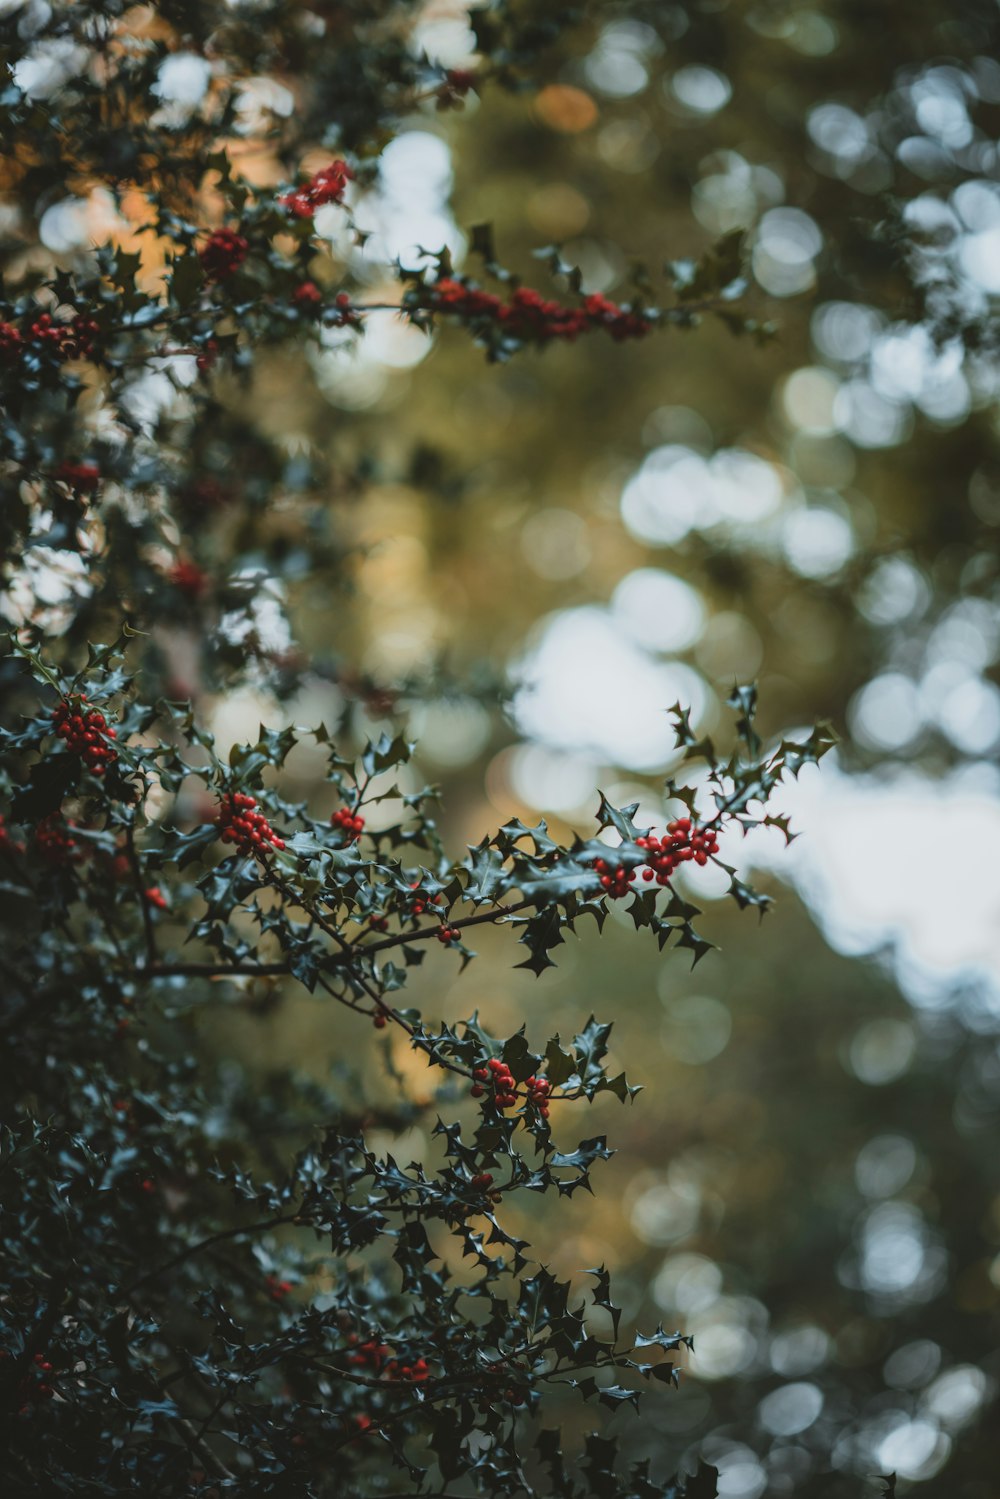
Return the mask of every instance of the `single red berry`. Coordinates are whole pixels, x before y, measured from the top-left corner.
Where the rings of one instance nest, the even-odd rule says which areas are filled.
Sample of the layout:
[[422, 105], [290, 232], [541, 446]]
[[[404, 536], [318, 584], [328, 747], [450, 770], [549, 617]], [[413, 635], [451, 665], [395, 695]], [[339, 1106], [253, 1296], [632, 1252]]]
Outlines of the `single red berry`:
[[55, 473], [56, 479], [66, 484], [77, 493], [92, 493], [98, 488], [100, 480], [100, 470], [97, 464], [89, 461], [76, 463], [66, 461], [60, 464]]
[[476, 80], [476, 74], [470, 70], [454, 69], [449, 69], [445, 76], [445, 83], [450, 91], [460, 96], [464, 96], [474, 87]]
[[167, 580], [181, 593], [193, 601], [202, 598], [208, 589], [208, 575], [195, 563], [187, 559], [178, 559], [166, 573]]
[[322, 305], [323, 297], [321, 291], [313, 281], [305, 281], [297, 286], [292, 294], [292, 303], [302, 311], [314, 311]]
[[218, 344], [214, 338], [209, 338], [202, 345], [196, 357], [196, 367], [199, 373], [203, 375], [208, 373], [216, 362], [218, 351]]

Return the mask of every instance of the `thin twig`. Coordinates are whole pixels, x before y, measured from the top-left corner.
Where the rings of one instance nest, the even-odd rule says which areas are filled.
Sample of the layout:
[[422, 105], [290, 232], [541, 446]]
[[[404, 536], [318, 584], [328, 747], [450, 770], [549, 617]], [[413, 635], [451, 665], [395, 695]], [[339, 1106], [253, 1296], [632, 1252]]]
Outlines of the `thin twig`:
[[276, 1227], [297, 1222], [299, 1218], [298, 1214], [277, 1217], [255, 1224], [221, 1231], [189, 1247], [126, 1286], [120, 1294], [124, 1296], [130, 1296], [142, 1286], [175, 1268], [179, 1264], [220, 1242], [267, 1230]]
[[135, 844], [134, 824], [129, 823], [126, 829], [126, 840], [127, 852], [134, 885], [142, 913], [146, 945], [147, 965], [154, 966], [157, 960], [157, 952], [150, 904], [145, 895], [140, 863]]

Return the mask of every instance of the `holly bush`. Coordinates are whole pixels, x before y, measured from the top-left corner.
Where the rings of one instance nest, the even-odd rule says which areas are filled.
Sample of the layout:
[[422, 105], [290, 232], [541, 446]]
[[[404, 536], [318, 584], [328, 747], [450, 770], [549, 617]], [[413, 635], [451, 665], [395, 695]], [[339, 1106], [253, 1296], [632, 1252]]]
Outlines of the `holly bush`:
[[[408, 970], [427, 961], [469, 964], [477, 925], [509, 927], [536, 975], [586, 916], [601, 930], [610, 901], [627, 899], [635, 928], [699, 958], [710, 945], [692, 925], [700, 912], [673, 889], [671, 876], [688, 861], [720, 863], [719, 835], [754, 827], [773, 787], [824, 752], [825, 734], [765, 751], [753, 730], [754, 693], [736, 692], [740, 747], [723, 762], [675, 710], [684, 759], [707, 766], [700, 787], [668, 781], [664, 796], [679, 812], [659, 835], [602, 799], [592, 836], [561, 846], [541, 823], [508, 822], [458, 859], [449, 858], [434, 822], [432, 788], [402, 794], [392, 779], [413, 745], [385, 734], [350, 757], [324, 726], [310, 736], [324, 748], [336, 810], [323, 818], [282, 794], [282, 767], [307, 731], [266, 731], [223, 761], [188, 705], [144, 702], [119, 643], [91, 650], [80, 672], [66, 676], [13, 635], [9, 652], [27, 668], [36, 710], [3, 736], [6, 1057], [26, 1112], [4, 1127], [4, 1381], [11, 1481], [24, 1490], [125, 1493], [154, 1482], [159, 1492], [378, 1493], [373, 1475], [396, 1465], [411, 1482], [470, 1480], [485, 1493], [539, 1492], [658, 1493], [644, 1468], [614, 1476], [614, 1445], [595, 1437], [579, 1475], [562, 1467], [557, 1433], [537, 1424], [548, 1388], [562, 1384], [612, 1409], [637, 1401], [642, 1384], [672, 1385], [683, 1332], [621, 1333], [606, 1269], [594, 1267], [591, 1295], [580, 1304], [504, 1224], [506, 1203], [523, 1192], [572, 1196], [611, 1152], [601, 1135], [573, 1142], [567, 1105], [588, 1105], [603, 1091], [629, 1102], [640, 1089], [605, 1068], [611, 1026], [590, 1017], [570, 1042], [526, 1026], [499, 1036], [481, 1016], [437, 1019], [404, 1004]], [[337, 1094], [283, 1079], [277, 1091], [219, 1087], [184, 1044], [190, 1017], [234, 981], [287, 976], [345, 1010], [345, 1043], [358, 1045], [365, 1026], [400, 1029], [427, 1067], [426, 1096], [358, 1114]], [[365, 1131], [404, 1123], [433, 1116], [434, 1162], [403, 1164], [369, 1145]], [[766, 903], [724, 863], [741, 907]], [[711, 1493], [705, 1474], [688, 1492]]]
[[[669, 263], [659, 291], [639, 267], [628, 301], [591, 293], [551, 245], [539, 250], [556, 290], [528, 287], [501, 265], [485, 225], [471, 231], [481, 278], [432, 249], [417, 264], [371, 265], [352, 206], [401, 120], [420, 107], [457, 111], [474, 93], [532, 88], [583, 6], [495, 5], [471, 12], [481, 63], [474, 73], [438, 66], [412, 40], [414, 4], [6, 5], [0, 16], [5, 185], [16, 203], [0, 291], [5, 646], [0, 761], [5, 1089], [0, 1366], [5, 1492], [21, 1495], [383, 1495], [413, 1493], [712, 1496], [713, 1469], [674, 1479], [621, 1457], [616, 1439], [593, 1432], [579, 1459], [564, 1459], [553, 1416], [566, 1392], [612, 1410], [671, 1395], [685, 1332], [623, 1327], [605, 1267], [594, 1266], [583, 1300], [532, 1255], [525, 1194], [572, 1197], [611, 1150], [572, 1118], [606, 1092], [629, 1104], [640, 1089], [608, 1066], [610, 1023], [583, 1015], [573, 1038], [550, 1035], [541, 1015], [505, 1035], [484, 1015], [427, 1014], [404, 995], [413, 968], [464, 969], [479, 927], [505, 928], [520, 966], [541, 977], [571, 931], [592, 942], [620, 900], [641, 939], [700, 958], [711, 946], [675, 877], [687, 863], [720, 865], [741, 908], [767, 905], [728, 859], [736, 834], [787, 821], [766, 811], [771, 792], [830, 745], [826, 731], [764, 745], [754, 729], [755, 690], [734, 689], [735, 734], [723, 749], [695, 736], [683, 705], [673, 707], [683, 779], [666, 780], [659, 827], [602, 798], [592, 824], [567, 842], [513, 818], [462, 853], [447, 848], [436, 821], [437, 790], [400, 778], [414, 751], [396, 707], [399, 690], [341, 659], [319, 664], [340, 682], [344, 712], [331, 726], [269, 728], [223, 758], [169, 646], [179, 633], [195, 642], [203, 674], [222, 692], [249, 681], [289, 700], [311, 663], [262, 641], [258, 611], [275, 575], [349, 586], [352, 551], [333, 500], [363, 503], [371, 459], [345, 437], [334, 468], [248, 425], [239, 401], [288, 345], [350, 346], [374, 317], [398, 317], [429, 334], [453, 324], [496, 362], [560, 341], [691, 331], [705, 316], [764, 337], [768, 326], [746, 302], [740, 235], [730, 235], [700, 260]], [[342, 1043], [326, 1084], [277, 1070], [261, 1081], [230, 1067], [202, 1028], [206, 1015], [269, 1016], [296, 984], [339, 1011]], [[112, 227], [87, 253], [52, 260], [40, 225], [57, 192], [96, 193]], [[372, 1104], [349, 1062], [374, 1044], [385, 1051], [386, 1084]], [[432, 1142], [426, 1160], [402, 1161], [381, 1143], [422, 1120]], [[288, 764], [307, 751], [324, 762], [323, 792], [301, 801]], [[266, 144], [272, 173], [239, 169], [246, 143]], [[250, 85], [284, 79], [248, 126]], [[235, 559], [228, 577], [203, 565], [209, 540]], [[420, 1071], [401, 1072], [386, 1038], [400, 1037]], [[359, 737], [358, 703], [386, 727]]]

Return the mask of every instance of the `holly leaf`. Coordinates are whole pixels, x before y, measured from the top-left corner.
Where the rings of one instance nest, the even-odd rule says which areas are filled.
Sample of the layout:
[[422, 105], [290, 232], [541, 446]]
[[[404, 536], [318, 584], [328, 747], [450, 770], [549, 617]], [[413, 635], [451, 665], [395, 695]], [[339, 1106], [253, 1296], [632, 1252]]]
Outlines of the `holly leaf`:
[[496, 259], [494, 246], [492, 225], [488, 223], [482, 223], [470, 227], [470, 248], [473, 254], [478, 255], [488, 264], [494, 263]]
[[545, 1055], [545, 1074], [553, 1086], [560, 1086], [566, 1083], [576, 1072], [576, 1063], [575, 1058], [562, 1049], [557, 1036], [548, 1042]]
[[638, 837], [644, 835], [649, 829], [638, 830], [632, 820], [639, 807], [639, 803], [634, 803], [619, 809], [614, 807], [607, 799], [603, 792], [600, 792], [600, 801], [597, 816], [601, 828], [612, 827], [618, 832], [623, 842], [634, 843]]
[[687, 1480], [684, 1491], [684, 1499], [715, 1499], [718, 1494], [718, 1484], [719, 1470], [711, 1465], [703, 1462], [699, 1464], [698, 1471]]
[[530, 956], [516, 967], [529, 969], [538, 976], [548, 968], [556, 965], [547, 955], [551, 949], [563, 943], [560, 914], [554, 906], [541, 911], [526, 922], [519, 942], [528, 947]]
[[75, 783], [80, 771], [79, 761], [71, 754], [53, 754], [39, 761], [32, 767], [28, 781], [17, 789], [11, 801], [11, 820], [16, 823], [34, 824], [59, 809], [64, 798]]
[[484, 839], [480, 845], [470, 847], [469, 856], [461, 866], [469, 872], [470, 878], [465, 887], [465, 898], [474, 904], [492, 903], [505, 887], [506, 874], [504, 857], [496, 848], [492, 847], [489, 839]]

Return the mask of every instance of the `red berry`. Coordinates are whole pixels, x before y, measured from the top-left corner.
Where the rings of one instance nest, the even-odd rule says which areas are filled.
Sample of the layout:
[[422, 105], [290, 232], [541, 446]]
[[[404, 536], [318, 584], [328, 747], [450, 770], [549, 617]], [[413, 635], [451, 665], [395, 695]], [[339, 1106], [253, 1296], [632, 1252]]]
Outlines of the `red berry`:
[[71, 863], [81, 856], [82, 851], [70, 831], [76, 825], [70, 821], [63, 821], [58, 813], [53, 813], [37, 824], [34, 833], [34, 840], [37, 851], [46, 862], [55, 866]]
[[207, 592], [209, 579], [207, 574], [195, 563], [187, 559], [179, 559], [166, 573], [167, 580], [180, 592], [193, 601], [199, 599]]
[[365, 819], [357, 813], [352, 813], [348, 807], [342, 807], [330, 816], [331, 825], [346, 833], [348, 843], [356, 841], [365, 827]]
[[7, 364], [12, 364], [16, 362], [23, 351], [24, 341], [20, 332], [15, 325], [5, 322], [0, 322], [0, 362]]
[[303, 311], [313, 311], [320, 307], [323, 299], [320, 290], [313, 281], [305, 281], [296, 287], [292, 294], [292, 303]]
[[246, 260], [249, 250], [248, 240], [232, 229], [221, 228], [212, 232], [199, 254], [205, 276], [208, 281], [221, 281], [233, 274]]
[[353, 179], [354, 174], [344, 161], [336, 159], [298, 188], [278, 198], [279, 203], [290, 211], [295, 218], [311, 218], [318, 207], [328, 203], [341, 203], [349, 181]]
[[476, 74], [470, 70], [458, 69], [449, 69], [445, 76], [445, 85], [449, 91], [461, 97], [474, 87], [476, 80]]
[[85, 711], [85, 702], [81, 697], [75, 709], [72, 700], [64, 700], [53, 713], [53, 725], [55, 733], [64, 740], [69, 751], [79, 755], [87, 769], [97, 776], [103, 775], [109, 765], [118, 758], [117, 752], [108, 741], [115, 738], [115, 731], [108, 726], [103, 714], [93, 711]]
[[[196, 368], [200, 374], [207, 374], [215, 364], [218, 351], [218, 345], [215, 339], [209, 337], [201, 347], [196, 357]], [[205, 483], [211, 483], [211, 481], [201, 481]]]
[[222, 797], [215, 820], [220, 832], [220, 841], [237, 845], [240, 851], [245, 854], [257, 853], [267, 844], [278, 850], [284, 849], [285, 843], [272, 829], [263, 814], [256, 812], [256, 800], [240, 792]]
[[55, 478], [66, 484], [77, 493], [91, 493], [97, 489], [100, 481], [100, 470], [97, 464], [92, 462], [73, 463], [68, 461], [61, 463], [55, 472]]

